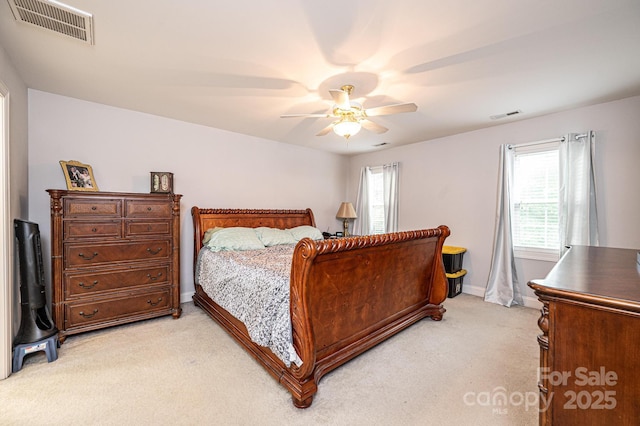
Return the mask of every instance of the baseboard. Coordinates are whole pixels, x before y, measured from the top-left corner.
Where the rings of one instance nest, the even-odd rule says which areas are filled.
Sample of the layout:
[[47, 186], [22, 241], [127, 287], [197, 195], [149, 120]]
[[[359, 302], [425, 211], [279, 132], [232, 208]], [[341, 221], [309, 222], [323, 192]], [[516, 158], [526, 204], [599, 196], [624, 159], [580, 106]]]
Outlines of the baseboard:
[[[484, 287], [469, 285], [463, 285], [462, 292], [468, 294], [484, 298], [486, 288]], [[540, 301], [536, 297], [524, 296], [523, 299], [524, 306], [529, 308], [540, 309], [542, 305]]]
[[469, 294], [480, 297], [484, 297], [485, 292], [485, 288], [483, 287], [475, 286], [471, 285], [463, 284], [462, 288], [462, 292], [468, 294]]
[[192, 298], [195, 292], [194, 291], [190, 291], [190, 292], [181, 293], [180, 296], [180, 304], [190, 302], [192, 301]]

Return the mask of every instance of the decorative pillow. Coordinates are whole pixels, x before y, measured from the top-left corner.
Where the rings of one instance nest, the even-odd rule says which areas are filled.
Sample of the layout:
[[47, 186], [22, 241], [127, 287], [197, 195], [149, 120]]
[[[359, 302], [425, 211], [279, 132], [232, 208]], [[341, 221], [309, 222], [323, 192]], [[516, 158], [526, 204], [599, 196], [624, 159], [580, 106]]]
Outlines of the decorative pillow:
[[206, 245], [214, 252], [223, 251], [237, 251], [261, 249], [265, 247], [258, 237], [254, 229], [253, 228], [235, 227], [231, 227], [229, 228], [222, 228], [213, 233]]
[[215, 227], [207, 230], [204, 235], [202, 243], [205, 245], [208, 243], [214, 233], [225, 228], [219, 227]]
[[310, 238], [313, 240], [320, 240], [324, 239], [322, 232], [318, 229], [314, 227], [306, 225], [302, 225], [294, 228], [288, 229], [288, 230], [293, 236], [296, 242], [306, 237]]
[[298, 242], [289, 231], [281, 229], [265, 227], [259, 227], [254, 229], [258, 237], [265, 246], [268, 247], [277, 245], [290, 244], [295, 244]]

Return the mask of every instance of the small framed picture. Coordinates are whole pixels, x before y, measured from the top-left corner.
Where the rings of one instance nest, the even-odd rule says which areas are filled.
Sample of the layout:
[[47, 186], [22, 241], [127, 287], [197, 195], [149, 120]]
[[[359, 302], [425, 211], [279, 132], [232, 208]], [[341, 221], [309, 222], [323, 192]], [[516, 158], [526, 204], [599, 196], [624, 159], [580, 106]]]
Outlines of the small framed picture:
[[343, 232], [339, 232], [339, 231], [335, 233], [335, 236], [339, 238], [342, 237], [343, 237]]
[[173, 193], [173, 173], [169, 172], [150, 172], [150, 181], [151, 193]]
[[65, 177], [67, 188], [68, 190], [79, 191], [99, 191], [97, 184], [95, 180], [91, 166], [80, 162], [71, 160], [72, 161], [59, 161]]

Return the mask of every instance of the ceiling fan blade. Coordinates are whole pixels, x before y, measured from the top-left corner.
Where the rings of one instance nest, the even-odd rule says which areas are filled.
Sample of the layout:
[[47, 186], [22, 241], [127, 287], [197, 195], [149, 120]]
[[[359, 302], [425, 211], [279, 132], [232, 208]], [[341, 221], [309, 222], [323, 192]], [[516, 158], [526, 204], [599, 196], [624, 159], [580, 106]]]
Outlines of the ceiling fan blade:
[[376, 123], [372, 121], [364, 119], [363, 118], [360, 122], [360, 123], [364, 129], [374, 132], [379, 134], [387, 132], [389, 130], [387, 128]]
[[390, 105], [378, 107], [364, 110], [367, 116], [376, 116], [394, 114], [398, 113], [413, 112], [417, 111], [417, 105], [414, 103], [406, 103], [402, 104]]
[[287, 114], [279, 116], [282, 118], [324, 118], [331, 117], [331, 115], [329, 114], [323, 114], [317, 113], [319, 114]]
[[342, 90], [334, 89], [330, 89], [329, 91], [335, 103], [340, 109], [345, 110], [350, 110], [351, 106], [349, 99], [349, 95], [346, 91]]
[[326, 127], [319, 132], [316, 136], [322, 136], [326, 135], [331, 132], [333, 128], [335, 123], [332, 123]]

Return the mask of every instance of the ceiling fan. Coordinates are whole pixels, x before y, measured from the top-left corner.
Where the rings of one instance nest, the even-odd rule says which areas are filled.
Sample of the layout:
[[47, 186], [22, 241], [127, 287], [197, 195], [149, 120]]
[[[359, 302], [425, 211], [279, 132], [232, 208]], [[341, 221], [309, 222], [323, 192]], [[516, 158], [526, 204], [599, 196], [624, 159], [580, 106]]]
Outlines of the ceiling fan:
[[416, 111], [418, 106], [413, 103], [406, 103], [383, 106], [368, 109], [364, 109], [360, 103], [350, 100], [349, 98], [354, 88], [354, 85], [345, 85], [338, 89], [331, 89], [329, 91], [335, 103], [332, 108], [331, 112], [323, 114], [294, 114], [282, 115], [281, 118], [336, 118], [337, 120], [333, 122], [318, 133], [317, 136], [322, 136], [327, 134], [332, 130], [337, 134], [347, 139], [359, 132], [361, 128], [380, 134], [389, 130], [385, 127], [380, 125], [368, 119], [369, 117]]

